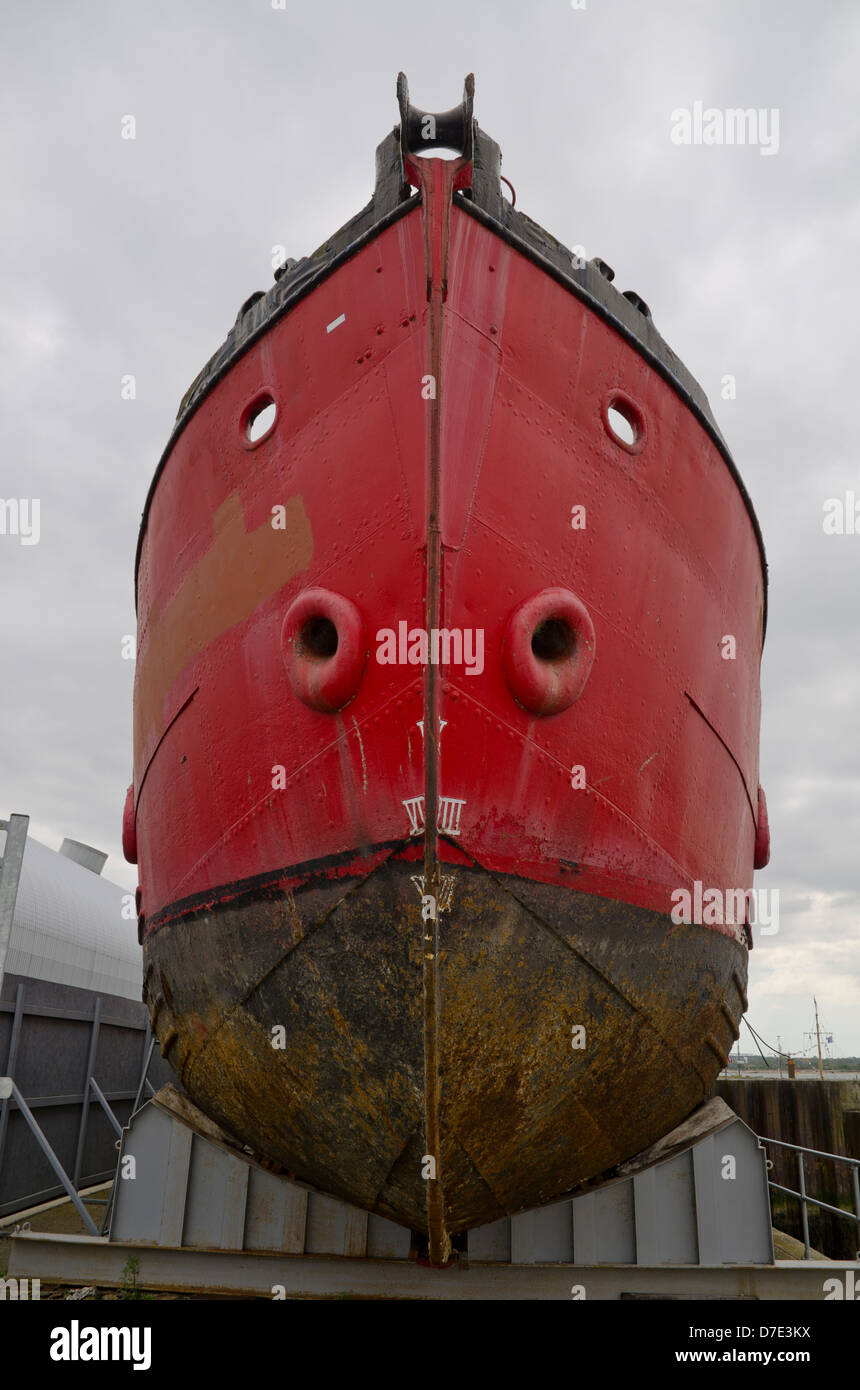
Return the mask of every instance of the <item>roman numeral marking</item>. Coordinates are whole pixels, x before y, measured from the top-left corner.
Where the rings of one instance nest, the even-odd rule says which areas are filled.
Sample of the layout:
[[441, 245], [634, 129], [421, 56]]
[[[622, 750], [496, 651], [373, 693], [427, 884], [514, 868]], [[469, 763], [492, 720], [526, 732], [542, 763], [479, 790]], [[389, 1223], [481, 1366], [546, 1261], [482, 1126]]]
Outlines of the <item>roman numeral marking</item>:
[[[440, 877], [440, 887], [438, 899], [438, 913], [450, 911], [453, 899], [454, 875], [445, 874]], [[410, 876], [418, 891], [419, 895], [423, 900], [425, 893], [425, 877], [423, 874]]]
[[[462, 809], [466, 804], [465, 799], [441, 796], [438, 800], [438, 828], [441, 833], [456, 836], [460, 831], [460, 820]], [[410, 823], [410, 835], [417, 835], [423, 830], [425, 822], [425, 804], [423, 795], [402, 801], [408, 814]]]
[[460, 816], [466, 800], [440, 796], [438, 807], [438, 827], [441, 832], [454, 836], [458, 834], [460, 829]]

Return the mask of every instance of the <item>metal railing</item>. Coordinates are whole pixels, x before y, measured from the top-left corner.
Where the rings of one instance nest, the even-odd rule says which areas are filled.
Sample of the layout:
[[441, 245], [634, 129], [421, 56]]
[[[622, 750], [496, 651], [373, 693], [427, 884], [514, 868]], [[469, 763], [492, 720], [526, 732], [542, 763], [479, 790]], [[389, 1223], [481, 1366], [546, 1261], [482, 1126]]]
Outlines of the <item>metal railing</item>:
[[[812, 1205], [855, 1223], [857, 1238], [856, 1258], [860, 1261], [860, 1160], [816, 1150], [806, 1146], [800, 1146], [759, 1135], [760, 1142], [766, 1146], [771, 1144], [797, 1153], [800, 1192], [787, 1188], [768, 1178], [768, 1187], [800, 1199], [805, 1260], [811, 1257], [809, 1230], [808, 1205]], [[810, 1195], [807, 1191], [804, 1159], [805, 1155], [833, 1160], [838, 1163], [848, 1164], [851, 1169], [853, 1189], [854, 1211], [850, 1212], [827, 1203]], [[768, 1171], [772, 1168], [772, 1160], [767, 1159]]]

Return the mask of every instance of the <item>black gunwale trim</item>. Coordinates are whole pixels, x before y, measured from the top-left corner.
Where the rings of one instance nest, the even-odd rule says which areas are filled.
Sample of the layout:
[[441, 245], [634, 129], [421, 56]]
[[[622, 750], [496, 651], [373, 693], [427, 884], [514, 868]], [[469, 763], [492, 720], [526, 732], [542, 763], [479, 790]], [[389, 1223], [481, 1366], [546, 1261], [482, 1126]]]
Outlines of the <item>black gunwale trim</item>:
[[[423, 843], [419, 837], [401, 837], [333, 853], [224, 883], [167, 904], [145, 919], [144, 942], [160, 930], [182, 921], [187, 922], [227, 909], [231, 910], [264, 900], [281, 898], [286, 891], [300, 893], [326, 882], [365, 880], [385, 863], [402, 865], [404, 870], [423, 868]], [[503, 884], [521, 884], [533, 888], [555, 890], [585, 898], [601, 897], [602, 901], [616, 903], [623, 909], [660, 917], [669, 922], [669, 915], [619, 897], [585, 891], [571, 884], [536, 879], [525, 873], [488, 869], [448, 835], [438, 837], [468, 856], [469, 863], [446, 864], [450, 868], [491, 878]], [[559, 873], [582, 871], [583, 866], [558, 858]], [[294, 879], [305, 879], [291, 890], [286, 887]], [[377, 862], [368, 869], [368, 859]], [[635, 880], [638, 884], [651, 882], [647, 880]], [[735, 938], [725, 937], [740, 946]], [[339, 868], [347, 871], [337, 874]]]
[[[383, 860], [398, 851], [404, 851], [418, 842], [400, 837], [355, 849], [346, 850], [225, 883], [171, 902], [146, 919], [144, 940], [162, 927], [175, 921], [205, 915], [224, 906], [238, 907], [263, 898], [281, 896], [288, 880], [304, 877], [307, 881], [299, 886], [298, 892], [321, 881], [331, 881], [338, 868], [355, 863], [359, 866], [354, 874], [347, 873], [338, 877], [343, 879], [367, 876], [366, 860], [382, 855]], [[421, 862], [418, 855], [414, 862]]]

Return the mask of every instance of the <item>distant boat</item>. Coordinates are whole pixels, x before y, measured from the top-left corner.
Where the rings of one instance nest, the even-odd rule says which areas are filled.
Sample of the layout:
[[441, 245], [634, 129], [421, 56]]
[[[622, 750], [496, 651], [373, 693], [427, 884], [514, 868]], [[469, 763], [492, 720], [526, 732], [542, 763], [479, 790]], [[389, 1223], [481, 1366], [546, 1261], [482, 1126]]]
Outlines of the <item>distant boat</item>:
[[375, 193], [366, 207], [312, 256], [283, 263], [270, 290], [248, 298], [227, 338], [187, 392], [146, 501], [137, 556], [138, 649], [134, 703], [135, 766], [125, 814], [125, 852], [138, 865], [146, 998], [162, 1048], [193, 1101], [247, 1145], [299, 1179], [430, 1236], [431, 1258], [443, 1261], [457, 1232], [548, 1201], [609, 1170], [665, 1133], [697, 1106], [726, 1062], [746, 1001], [748, 925], [671, 920], [678, 893], [744, 892], [769, 851], [765, 805], [758, 783], [759, 669], [765, 623], [766, 565], [754, 510], [700, 388], [662, 339], [642, 298], [616, 290], [608, 264], [579, 258], [512, 205], [501, 181], [499, 147], [474, 122], [471, 76], [461, 105], [439, 116], [413, 108], [400, 74], [400, 124], [377, 148]]

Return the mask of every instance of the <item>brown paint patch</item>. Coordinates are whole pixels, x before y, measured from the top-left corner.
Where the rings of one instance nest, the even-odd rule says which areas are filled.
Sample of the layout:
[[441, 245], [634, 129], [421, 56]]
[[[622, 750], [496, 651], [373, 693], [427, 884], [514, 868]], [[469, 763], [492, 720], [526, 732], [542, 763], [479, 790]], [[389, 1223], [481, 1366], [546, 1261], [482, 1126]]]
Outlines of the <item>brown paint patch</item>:
[[226, 631], [248, 618], [262, 602], [310, 564], [313, 554], [313, 535], [302, 497], [298, 494], [286, 501], [284, 529], [271, 527], [271, 516], [252, 532], [247, 532], [239, 491], [233, 492], [213, 515], [213, 543], [184, 580], [163, 611], [154, 604], [149, 616], [148, 642], [138, 658], [135, 698], [135, 763], [144, 754], [144, 743], [162, 728], [164, 701], [178, 676], [195, 657]]

